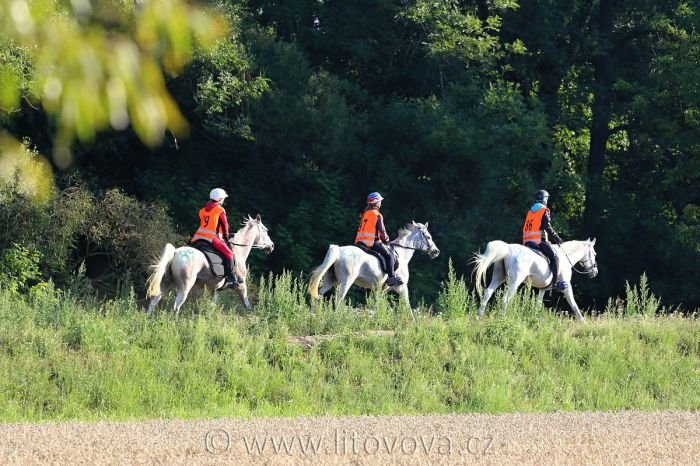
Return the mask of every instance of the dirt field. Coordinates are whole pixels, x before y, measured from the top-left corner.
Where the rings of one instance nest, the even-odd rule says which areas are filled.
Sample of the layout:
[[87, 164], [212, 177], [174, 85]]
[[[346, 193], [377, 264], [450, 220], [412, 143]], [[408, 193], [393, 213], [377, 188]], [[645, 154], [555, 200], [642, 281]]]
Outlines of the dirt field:
[[617, 464], [698, 464], [700, 456], [700, 413], [676, 412], [641, 413], [636, 411], [615, 413], [577, 413], [535, 414], [314, 418], [243, 420], [116, 422], [81, 423], [6, 424], [0, 426], [0, 464], [349, 464]]

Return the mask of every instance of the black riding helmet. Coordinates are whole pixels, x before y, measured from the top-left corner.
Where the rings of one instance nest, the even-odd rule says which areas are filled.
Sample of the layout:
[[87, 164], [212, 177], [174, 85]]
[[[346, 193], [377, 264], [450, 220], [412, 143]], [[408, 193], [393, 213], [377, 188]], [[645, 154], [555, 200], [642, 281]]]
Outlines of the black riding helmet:
[[549, 197], [549, 193], [545, 190], [542, 189], [535, 192], [535, 200], [547, 206], [547, 202]]

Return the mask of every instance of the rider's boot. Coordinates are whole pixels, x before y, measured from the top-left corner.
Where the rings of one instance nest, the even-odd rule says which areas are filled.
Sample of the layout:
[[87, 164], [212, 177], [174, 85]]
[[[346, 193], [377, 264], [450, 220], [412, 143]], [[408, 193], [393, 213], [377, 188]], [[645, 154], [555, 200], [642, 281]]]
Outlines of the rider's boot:
[[559, 276], [558, 272], [559, 268], [559, 257], [555, 255], [555, 259], [550, 265], [552, 270], [553, 276], [552, 280], [553, 284], [552, 285], [552, 289], [556, 291], [563, 291], [568, 288], [568, 282], [563, 280], [559, 280]]
[[222, 289], [234, 287], [238, 285], [243, 283], [244, 280], [235, 273], [235, 264], [234, 260], [223, 259], [223, 264], [225, 272], [225, 281], [221, 288]]
[[567, 289], [568, 287], [568, 282], [567, 282], [563, 280], [558, 280], [553, 286], [552, 288], [556, 291], [563, 291]]
[[386, 282], [387, 286], [393, 287], [394, 286], [398, 286], [403, 284], [403, 282], [400, 277], [396, 276], [390, 276], [387, 280]]

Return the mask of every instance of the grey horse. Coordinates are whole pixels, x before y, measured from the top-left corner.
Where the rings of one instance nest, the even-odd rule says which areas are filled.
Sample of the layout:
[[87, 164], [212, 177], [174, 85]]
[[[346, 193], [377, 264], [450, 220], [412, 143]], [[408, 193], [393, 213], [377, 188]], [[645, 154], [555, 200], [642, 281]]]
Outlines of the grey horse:
[[[313, 269], [308, 290], [313, 299], [317, 299], [330, 290], [338, 283], [340, 287], [337, 305], [342, 301], [353, 284], [365, 288], [372, 288], [386, 282], [387, 276], [382, 269], [378, 258], [365, 252], [357, 246], [346, 246], [330, 245], [322, 264]], [[436, 246], [428, 230], [428, 222], [424, 225], [412, 221], [399, 231], [398, 237], [390, 242], [398, 252], [399, 266], [396, 275], [401, 278], [404, 284], [387, 288], [398, 293], [410, 308], [408, 288], [409, 274], [408, 264], [416, 251], [427, 253], [432, 258], [438, 257], [440, 251]]]
[[[482, 316], [489, 300], [497, 288], [507, 281], [508, 285], [508, 290], [504, 297], [505, 303], [514, 295], [520, 285], [527, 280], [535, 287], [539, 289], [539, 299], [543, 298], [545, 292], [553, 279], [551, 270], [546, 260], [528, 247], [518, 244], [509, 244], [498, 240], [489, 242], [484, 254], [475, 254], [473, 261], [477, 293], [483, 292], [481, 305], [477, 315]], [[595, 247], [596, 239], [583, 241], [568, 241], [553, 247], [560, 258], [560, 275], [564, 281], [570, 281], [572, 276], [575, 264], [580, 263], [584, 270], [579, 273], [585, 274], [590, 278], [594, 278], [598, 272]], [[572, 287], [568, 286], [563, 292], [570, 306], [580, 320], [584, 320], [582, 313], [574, 299]], [[488, 287], [483, 291], [487, 268], [494, 263], [494, 269], [492, 279]]]
[[[192, 288], [196, 285], [216, 290], [223, 284], [224, 279], [215, 276], [212, 272], [208, 262], [202, 252], [190, 246], [176, 248], [168, 242], [165, 247], [160, 259], [151, 266], [153, 271], [148, 280], [147, 287], [147, 297], [151, 299], [146, 313], [150, 314], [166, 292], [174, 287], [178, 290], [174, 305], [174, 309], [177, 314]], [[244, 220], [242, 228], [236, 232], [230, 242], [233, 249], [236, 262], [236, 272], [238, 276], [244, 279], [243, 283], [237, 286], [236, 290], [247, 310], [252, 310], [252, 306], [248, 298], [245, 280], [248, 272], [246, 265], [246, 261], [252, 248], [257, 248], [272, 252], [274, 244], [268, 235], [268, 231], [258, 214], [255, 219], [250, 217]]]

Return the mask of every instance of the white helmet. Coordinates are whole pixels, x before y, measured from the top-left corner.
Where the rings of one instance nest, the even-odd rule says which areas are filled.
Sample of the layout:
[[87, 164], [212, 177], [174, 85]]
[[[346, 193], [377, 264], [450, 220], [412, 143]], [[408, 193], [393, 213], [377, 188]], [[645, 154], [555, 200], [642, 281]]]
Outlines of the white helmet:
[[223, 189], [219, 188], [215, 188], [211, 190], [210, 195], [210, 199], [213, 200], [217, 201], [222, 200], [228, 197], [228, 195]]

